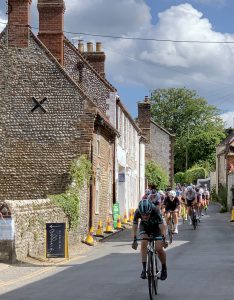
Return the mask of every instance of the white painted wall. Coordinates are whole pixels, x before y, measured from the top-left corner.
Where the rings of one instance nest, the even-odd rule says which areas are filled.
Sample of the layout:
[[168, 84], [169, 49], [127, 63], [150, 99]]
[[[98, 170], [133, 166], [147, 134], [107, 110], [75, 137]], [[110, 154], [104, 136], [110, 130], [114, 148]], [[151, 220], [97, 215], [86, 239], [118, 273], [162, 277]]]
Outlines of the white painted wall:
[[[126, 211], [129, 217], [129, 210], [133, 208], [136, 209], [141, 196], [144, 192], [145, 172], [145, 146], [142, 142], [140, 145], [140, 137], [137, 131], [130, 121], [128, 117], [121, 108], [117, 105], [118, 113], [118, 126], [117, 130], [121, 133], [121, 137], [117, 139], [116, 144], [116, 178], [117, 200], [120, 204], [120, 211], [122, 217]], [[125, 182], [119, 182], [119, 172], [123, 172], [125, 175]]]

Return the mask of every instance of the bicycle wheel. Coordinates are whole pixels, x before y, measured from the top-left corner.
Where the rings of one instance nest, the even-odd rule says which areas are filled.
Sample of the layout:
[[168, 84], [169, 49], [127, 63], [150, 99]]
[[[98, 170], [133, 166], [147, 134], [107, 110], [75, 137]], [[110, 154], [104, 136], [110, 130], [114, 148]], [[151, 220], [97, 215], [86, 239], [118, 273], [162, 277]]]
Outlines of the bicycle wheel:
[[156, 274], [154, 259], [153, 253], [150, 250], [148, 253], [147, 269], [148, 287], [150, 300], [154, 300], [156, 299], [157, 291], [157, 284], [156, 279], [157, 281]]
[[171, 219], [168, 226], [168, 230], [169, 242], [172, 243], [173, 239], [173, 231], [174, 230], [173, 226], [174, 228], [173, 223]]
[[194, 230], [196, 230], [197, 224], [197, 220], [195, 212], [193, 210], [192, 217], [192, 222]]

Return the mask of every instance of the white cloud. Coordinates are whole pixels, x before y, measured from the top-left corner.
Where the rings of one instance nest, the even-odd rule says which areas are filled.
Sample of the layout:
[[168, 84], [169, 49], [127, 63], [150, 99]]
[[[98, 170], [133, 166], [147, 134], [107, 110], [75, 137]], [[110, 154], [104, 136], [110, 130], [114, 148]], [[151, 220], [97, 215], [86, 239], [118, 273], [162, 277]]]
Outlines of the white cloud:
[[[148, 90], [157, 88], [178, 87], [184, 87], [196, 90], [200, 96], [204, 97], [211, 103], [223, 110], [234, 111], [234, 87], [233, 83], [234, 73], [234, 44], [213, 44], [158, 42], [102, 38], [83, 35], [84, 40], [102, 41], [107, 55], [106, 64], [106, 71], [107, 77], [112, 78], [118, 83], [125, 85], [133, 84], [143, 87]], [[234, 42], [234, 34], [216, 32], [208, 19], [203, 17], [203, 14], [188, 3], [170, 7], [166, 10], [158, 14], [159, 20], [157, 24], [152, 23], [152, 14], [158, 13], [150, 9], [145, 0], [65, 0], [66, 5], [65, 22], [65, 30], [75, 33], [66, 35], [70, 38], [76, 36], [75, 32], [91, 33], [104, 35], [125, 36], [162, 39], [180, 40]], [[37, 0], [33, 0], [32, 13], [33, 26], [38, 28], [38, 13], [36, 8]], [[205, 3], [224, 3], [224, 1], [213, 0], [212, 1], [193, 0]]]
[[0, 16], [0, 32], [2, 32], [2, 31], [5, 27], [6, 26], [5, 23], [7, 22], [4, 18], [3, 20]]
[[221, 116], [225, 123], [225, 127], [227, 128], [231, 127], [234, 128], [234, 111], [230, 111], [230, 112], [225, 113], [221, 115]]
[[[223, 109], [229, 110], [234, 108], [234, 101], [227, 101], [233, 98], [234, 92], [233, 80], [234, 74], [234, 44], [215, 44], [185, 43], [134, 41], [112, 40], [108, 46], [113, 50], [108, 52], [109, 62], [108, 69], [113, 75], [115, 79], [124, 82], [140, 84], [152, 89], [160, 87], [172, 87], [185, 86], [189, 88], [197, 90], [199, 94], [209, 100], [209, 102]], [[234, 35], [220, 33], [213, 30], [212, 25], [201, 13], [189, 4], [176, 5], [160, 13], [159, 14], [159, 21], [154, 27], [151, 23], [148, 27], [139, 29], [137, 35], [146, 38], [164, 39], [173, 40], [207, 41], [234, 42]], [[128, 58], [135, 58], [135, 61]]]

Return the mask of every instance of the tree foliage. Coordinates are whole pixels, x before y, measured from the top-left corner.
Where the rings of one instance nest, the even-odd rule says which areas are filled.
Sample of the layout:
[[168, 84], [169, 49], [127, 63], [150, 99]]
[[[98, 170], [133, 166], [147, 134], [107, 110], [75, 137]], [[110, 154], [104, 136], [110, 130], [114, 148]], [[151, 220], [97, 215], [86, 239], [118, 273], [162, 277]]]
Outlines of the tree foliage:
[[153, 161], [148, 161], [146, 164], [145, 174], [146, 178], [148, 181], [149, 185], [153, 185], [157, 187], [157, 189], [161, 189], [163, 190], [168, 186], [169, 182], [169, 178], [165, 171], [158, 165]]
[[175, 153], [175, 172], [184, 171], [186, 167], [186, 152], [188, 159], [188, 169], [195, 164], [193, 163], [209, 161], [212, 165], [214, 163], [215, 149], [216, 145], [225, 137], [224, 132], [224, 123], [220, 116], [220, 111], [215, 106], [209, 105], [205, 99], [198, 96], [195, 91], [190, 90], [183, 88], [172, 88], [168, 89], [158, 89], [153, 91], [151, 96], [152, 110], [151, 110], [154, 121], [158, 123], [171, 132], [176, 134]]

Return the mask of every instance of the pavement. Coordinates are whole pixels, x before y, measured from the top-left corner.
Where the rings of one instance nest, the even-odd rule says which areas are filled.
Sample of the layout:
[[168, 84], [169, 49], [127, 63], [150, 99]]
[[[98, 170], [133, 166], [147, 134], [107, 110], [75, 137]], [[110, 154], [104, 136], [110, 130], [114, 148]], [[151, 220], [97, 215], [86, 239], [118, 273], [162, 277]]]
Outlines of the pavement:
[[[92, 251], [97, 247], [95, 246], [100, 246], [100, 242], [102, 242], [114, 235], [116, 235], [126, 228], [131, 228], [131, 224], [125, 226], [122, 230], [116, 230], [112, 233], [108, 234], [105, 234], [103, 238], [96, 238], [95, 241], [94, 247], [81, 243], [77, 245], [78, 251], [70, 251], [70, 255], [69, 259], [41, 259], [37, 259], [29, 257], [22, 261], [18, 261], [14, 264], [4, 263], [6, 262], [0, 262], [0, 290], [11, 289], [9, 288], [20, 286], [29, 281], [34, 281], [39, 280], [40, 276], [44, 276], [46, 272], [47, 273], [58, 270], [64, 267], [71, 265], [76, 261], [80, 259], [81, 260], [92, 255]], [[224, 213], [223, 216], [227, 222], [231, 220], [231, 213]], [[230, 226], [234, 226], [234, 222], [230, 222]]]
[[22, 285], [24, 282], [38, 278], [44, 274], [53, 271], [57, 268], [71, 264], [74, 261], [81, 259], [90, 255], [96, 246], [100, 245], [101, 242], [103, 242], [114, 235], [116, 235], [121, 232], [127, 228], [131, 228], [131, 223], [124, 225], [123, 224], [122, 229], [115, 230], [111, 233], [106, 234], [105, 232], [102, 237], [94, 237], [94, 246], [89, 246], [84, 243], [80, 243], [76, 245], [76, 249], [69, 249], [69, 259], [59, 258], [49, 258], [51, 259], [43, 258], [39, 258], [27, 257], [24, 259], [13, 264], [8, 263], [8, 261], [0, 261], [0, 289], [6, 288], [12, 286]]

